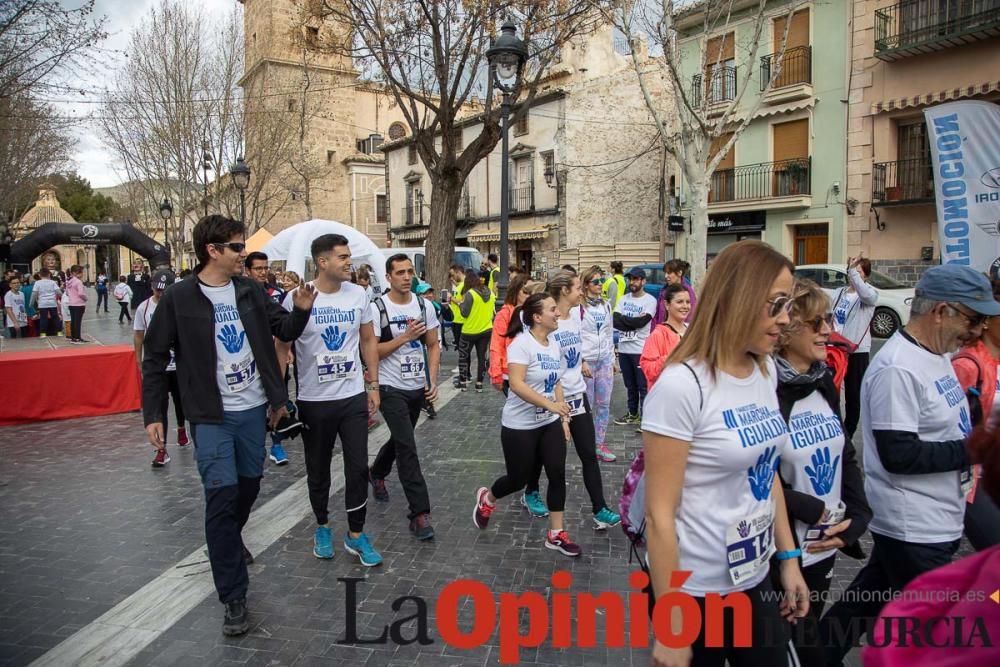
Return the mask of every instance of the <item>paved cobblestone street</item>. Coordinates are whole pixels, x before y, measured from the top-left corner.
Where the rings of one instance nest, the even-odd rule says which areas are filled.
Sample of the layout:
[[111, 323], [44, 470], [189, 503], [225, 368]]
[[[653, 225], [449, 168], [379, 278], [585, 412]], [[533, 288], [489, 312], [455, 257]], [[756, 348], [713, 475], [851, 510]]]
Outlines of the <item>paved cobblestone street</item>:
[[[253, 627], [246, 636], [229, 639], [221, 634], [222, 609], [212, 589], [204, 547], [202, 495], [192, 451], [169, 447], [172, 460], [165, 469], [151, 469], [152, 449], [146, 444], [139, 413], [3, 428], [0, 438], [0, 665], [25, 665], [45, 655], [43, 664], [59, 664], [105, 633], [145, 612], [141, 628], [117, 637], [112, 654], [127, 655], [135, 665], [245, 664], [250, 665], [495, 665], [499, 661], [495, 635], [481, 648], [465, 651], [449, 648], [438, 636], [434, 622], [434, 599], [446, 583], [462, 577], [482, 581], [494, 592], [547, 592], [556, 569], [573, 573], [573, 592], [627, 591], [628, 555], [622, 530], [593, 531], [578, 459], [569, 450], [567, 528], [584, 550], [581, 558], [571, 560], [543, 548], [544, 521], [531, 519], [514, 497], [502, 500], [486, 531], [477, 531], [471, 520], [473, 493], [501, 473], [503, 464], [498, 442], [501, 395], [495, 391], [458, 393], [448, 388], [437, 420], [423, 421], [416, 432], [431, 496], [436, 540], [420, 544], [408, 533], [405, 500], [396, 476], [389, 478], [390, 503], [370, 502], [366, 530], [386, 560], [380, 568], [363, 569], [335, 538], [335, 559], [321, 562], [311, 555], [313, 523], [302, 478], [305, 474], [300, 438], [287, 445], [292, 463], [279, 469], [269, 463], [246, 539], [255, 556], [249, 598]], [[345, 588], [338, 577], [359, 577], [357, 627], [360, 638], [378, 637], [384, 626], [413, 612], [412, 602], [394, 614], [390, 603], [401, 596], [420, 596], [428, 602], [430, 645], [338, 645], [345, 632]], [[522, 651], [521, 663], [539, 665], [646, 665], [649, 651], [624, 649], [555, 649], [544, 647]], [[632, 428], [611, 426], [608, 443], [620, 460], [602, 467], [608, 503], [616, 506], [626, 467], [641, 441]], [[132, 331], [117, 324], [115, 314], [86, 315], [84, 333], [106, 343], [128, 342]], [[335, 457], [332, 527], [337, 538], [345, 531], [340, 463]], [[834, 575], [833, 591], [846, 587], [860, 564], [840, 556]], [[382, 426], [369, 438], [371, 456], [386, 438]], [[613, 415], [624, 411], [624, 390], [618, 382]], [[147, 605], [152, 591], [165, 591], [162, 605]], [[446, 353], [443, 377], [456, 364], [453, 351]], [[402, 630], [406, 637], [416, 633], [413, 621]]]

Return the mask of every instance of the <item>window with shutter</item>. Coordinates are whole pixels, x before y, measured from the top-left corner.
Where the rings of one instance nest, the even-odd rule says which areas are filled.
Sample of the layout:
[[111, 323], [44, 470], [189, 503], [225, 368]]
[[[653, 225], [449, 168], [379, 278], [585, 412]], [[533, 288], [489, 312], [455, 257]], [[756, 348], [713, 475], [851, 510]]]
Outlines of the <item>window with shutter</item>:
[[772, 125], [773, 142], [772, 150], [774, 175], [772, 185], [774, 197], [809, 193], [809, 119], [803, 119]]
[[[808, 8], [793, 13], [788, 33], [780, 73], [774, 84], [775, 88], [806, 82], [811, 82], [811, 55], [809, 47], [810, 43], [810, 14]], [[785, 37], [786, 17], [780, 16], [774, 20], [772, 33], [773, 45], [773, 53], [778, 54], [781, 50], [782, 41]]]
[[[733, 170], [735, 165], [734, 146], [722, 158], [711, 176], [709, 198], [709, 203], [731, 201], [735, 198], [735, 174]], [[732, 133], [725, 133], [713, 139], [709, 152], [709, 161], [721, 151], [732, 137]]]

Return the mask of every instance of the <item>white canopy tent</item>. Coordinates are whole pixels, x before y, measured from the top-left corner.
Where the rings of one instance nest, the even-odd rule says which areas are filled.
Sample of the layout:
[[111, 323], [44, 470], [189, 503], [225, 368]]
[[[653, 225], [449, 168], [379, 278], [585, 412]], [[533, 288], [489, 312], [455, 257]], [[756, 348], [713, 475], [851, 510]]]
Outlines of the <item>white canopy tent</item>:
[[310, 246], [313, 240], [325, 234], [339, 234], [347, 238], [352, 255], [352, 261], [355, 267], [366, 264], [374, 267], [373, 278], [380, 274], [379, 268], [384, 266], [384, 255], [371, 239], [354, 228], [338, 222], [321, 219], [312, 219], [292, 226], [275, 235], [262, 249], [270, 260], [284, 260], [286, 270], [295, 271], [305, 280], [311, 279], [312, 275], [306, 275], [306, 262], [311, 256]]

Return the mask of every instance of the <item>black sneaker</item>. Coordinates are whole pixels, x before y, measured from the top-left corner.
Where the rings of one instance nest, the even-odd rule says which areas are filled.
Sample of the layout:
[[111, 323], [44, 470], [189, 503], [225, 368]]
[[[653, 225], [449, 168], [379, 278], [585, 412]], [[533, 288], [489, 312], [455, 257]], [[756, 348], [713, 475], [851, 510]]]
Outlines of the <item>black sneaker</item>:
[[422, 513], [410, 520], [409, 528], [410, 532], [419, 540], [428, 540], [434, 538], [434, 530], [430, 523], [430, 517], [429, 513]]
[[376, 500], [380, 502], [389, 502], [389, 496], [384, 479], [380, 479], [374, 478], [369, 472], [369, 481], [373, 488], [373, 495]]
[[238, 636], [246, 633], [249, 628], [248, 613], [245, 597], [231, 602], [225, 603], [225, 614], [223, 628], [223, 634], [227, 636]]
[[427, 414], [428, 419], [435, 419], [437, 415], [437, 412], [433, 404], [426, 400], [423, 409]]

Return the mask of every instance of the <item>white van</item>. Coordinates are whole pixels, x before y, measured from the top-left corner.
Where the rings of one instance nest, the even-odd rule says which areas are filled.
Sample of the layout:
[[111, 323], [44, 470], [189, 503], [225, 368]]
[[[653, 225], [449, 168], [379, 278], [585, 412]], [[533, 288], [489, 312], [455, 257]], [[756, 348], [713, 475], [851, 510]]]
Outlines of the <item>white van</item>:
[[[418, 277], [426, 270], [425, 263], [425, 247], [400, 247], [398, 248], [384, 248], [380, 249], [386, 259], [397, 254], [406, 254], [413, 263], [415, 271]], [[474, 247], [455, 246], [452, 262], [462, 265], [464, 268], [478, 271], [483, 261], [483, 255]], [[379, 267], [373, 267], [373, 283], [376, 279], [379, 284], [384, 282], [384, 265]]]

